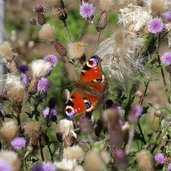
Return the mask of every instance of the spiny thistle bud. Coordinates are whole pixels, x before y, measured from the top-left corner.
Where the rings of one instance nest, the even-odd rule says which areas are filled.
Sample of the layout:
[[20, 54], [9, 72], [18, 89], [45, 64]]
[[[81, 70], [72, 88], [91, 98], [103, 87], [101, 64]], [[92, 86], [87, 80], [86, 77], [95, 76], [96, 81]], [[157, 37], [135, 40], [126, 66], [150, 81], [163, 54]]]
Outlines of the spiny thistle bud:
[[36, 25], [36, 19], [34, 18], [30, 18], [29, 22], [30, 22], [31, 25]]
[[68, 54], [69, 58], [74, 59], [80, 58], [85, 54], [86, 48], [84, 43], [82, 42], [72, 42], [74, 43], [69, 43], [68, 46]]
[[3, 125], [0, 129], [0, 135], [1, 139], [2, 139], [7, 142], [9, 142], [16, 137], [17, 133], [18, 133], [19, 127], [17, 125], [15, 121], [11, 120], [12, 121], [7, 121], [3, 123]]
[[146, 170], [150, 171], [154, 171], [154, 160], [152, 155], [149, 151], [143, 150], [139, 152], [138, 152], [136, 156], [137, 160], [139, 166], [142, 171], [148, 171]]
[[60, 3], [56, 5], [55, 4], [52, 8], [52, 14], [57, 17], [61, 20], [65, 22], [65, 21], [67, 18], [67, 14], [64, 8], [65, 8], [63, 1], [60, 1]]
[[46, 19], [44, 15], [46, 8], [46, 6], [44, 4], [40, 3], [38, 4], [36, 4], [33, 9], [34, 13], [38, 16], [37, 17], [38, 24], [42, 25], [46, 23]]
[[44, 24], [41, 28], [39, 32], [39, 38], [45, 41], [52, 41], [54, 38], [54, 27], [49, 24]]
[[138, 91], [136, 91], [134, 95], [134, 100], [133, 98], [132, 106], [136, 105], [140, 103], [143, 95], [142, 92]]
[[82, 161], [84, 157], [84, 155], [85, 155], [83, 150], [80, 146], [76, 145], [71, 147], [65, 148], [64, 149], [63, 154], [63, 158], [65, 158], [71, 160], [75, 160]]
[[66, 56], [67, 54], [67, 49], [56, 39], [54, 39], [54, 40], [50, 42], [55, 49], [59, 54], [61, 56]]
[[108, 12], [104, 11], [102, 11], [100, 15], [99, 21], [98, 22], [96, 26], [97, 31], [100, 32], [101, 31], [106, 27], [107, 21]]
[[7, 163], [11, 166], [12, 170], [13, 171], [17, 171], [21, 170], [21, 161], [17, 153], [16, 153], [12, 151], [5, 150], [1, 150], [0, 153], [0, 159], [2, 159], [6, 161], [7, 161]]
[[5, 42], [7, 41], [3, 42], [4, 43], [0, 44], [0, 55], [5, 59], [8, 61], [14, 60], [13, 59], [13, 54], [11, 46], [9, 43], [10, 42]]
[[114, 159], [114, 163], [116, 167], [120, 170], [121, 169], [126, 169], [128, 163], [128, 159], [126, 154], [124, 150], [122, 148], [118, 148], [114, 146], [113, 146], [111, 150], [113, 159]]
[[155, 110], [153, 119], [152, 123], [152, 127], [153, 131], [157, 132], [158, 131], [160, 127], [161, 119], [162, 114], [161, 111], [156, 111]]
[[124, 122], [126, 123], [122, 126], [122, 130], [125, 143], [126, 142], [128, 141], [129, 134], [130, 126], [128, 122]]
[[41, 127], [40, 123], [39, 123], [35, 121], [31, 121], [27, 123], [24, 125], [24, 130], [26, 135], [28, 136], [29, 140], [29, 145], [37, 145], [38, 142], [40, 137], [42, 136], [43, 132], [42, 128]]

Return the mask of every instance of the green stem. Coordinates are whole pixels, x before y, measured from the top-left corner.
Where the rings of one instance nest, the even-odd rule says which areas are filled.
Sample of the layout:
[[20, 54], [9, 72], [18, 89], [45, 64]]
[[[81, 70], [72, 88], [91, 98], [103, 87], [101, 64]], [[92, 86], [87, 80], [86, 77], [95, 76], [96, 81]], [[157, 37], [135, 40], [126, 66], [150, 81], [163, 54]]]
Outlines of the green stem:
[[87, 28], [88, 21], [86, 20], [81, 33], [79, 38], [78, 41], [82, 38]]

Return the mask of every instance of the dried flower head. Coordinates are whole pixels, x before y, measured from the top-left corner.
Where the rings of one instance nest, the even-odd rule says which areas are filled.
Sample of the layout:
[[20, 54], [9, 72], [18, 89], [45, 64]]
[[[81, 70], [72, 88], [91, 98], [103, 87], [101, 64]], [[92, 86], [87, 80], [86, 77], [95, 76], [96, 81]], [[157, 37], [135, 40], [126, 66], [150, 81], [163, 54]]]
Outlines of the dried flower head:
[[100, 0], [99, 3], [100, 3], [100, 7], [102, 11], [108, 11], [106, 12], [110, 11], [110, 8], [111, 10], [113, 3], [114, 5], [114, 1], [112, 0]]
[[25, 133], [28, 137], [30, 139], [29, 144], [32, 145], [36, 145], [39, 139], [43, 132], [41, 126], [39, 122], [33, 121], [31, 121], [29, 122], [24, 125], [24, 129]]
[[121, 83], [122, 86], [127, 84], [126, 83], [126, 82], [132, 78], [132, 79], [139, 73], [145, 73], [144, 68], [140, 63], [138, 59], [137, 61], [134, 57], [143, 44], [143, 40], [142, 38], [138, 38], [136, 34], [132, 32], [125, 30], [121, 29], [116, 31], [114, 35], [111, 37], [105, 40], [99, 45], [97, 50], [96, 53], [102, 60], [102, 68], [107, 72], [109, 81], [116, 81], [117, 83]]
[[6, 83], [5, 86], [5, 90], [7, 94], [7, 96], [12, 103], [15, 104], [21, 104], [23, 100], [25, 91], [24, 85], [20, 79], [20, 77], [15, 75], [8, 74], [7, 77]]
[[68, 134], [70, 132], [74, 130], [73, 122], [69, 120], [65, 119], [63, 119], [59, 121], [57, 128], [57, 132], [64, 134]]
[[43, 61], [50, 62], [53, 67], [57, 65], [58, 61], [58, 59], [55, 55], [51, 54], [46, 55], [43, 59], [45, 60]]
[[76, 145], [75, 146], [69, 147], [64, 149], [63, 154], [63, 158], [71, 160], [81, 160], [79, 161], [83, 160], [84, 156], [84, 152], [82, 148], [80, 146]]
[[165, 12], [167, 9], [169, 4], [169, 0], [144, 0], [144, 1], [146, 4], [147, 9], [149, 10], [151, 14], [155, 17], [162, 15], [164, 11]]
[[93, 171], [106, 170], [105, 164], [103, 162], [98, 153], [97, 153], [93, 151], [89, 151], [86, 155], [85, 160], [85, 170], [87, 171], [91, 171], [89, 170]]
[[85, 44], [82, 42], [72, 42], [74, 43], [69, 43], [68, 46], [68, 56], [73, 59], [82, 57], [86, 50]]
[[124, 8], [119, 10], [119, 23], [122, 24], [124, 25], [122, 26], [128, 27], [130, 31], [141, 31], [147, 24], [151, 19], [152, 18], [149, 12], [147, 11], [142, 7], [130, 4], [129, 6], [128, 4], [128, 6]]
[[1, 44], [0, 45], [0, 55], [8, 61], [12, 60], [13, 59], [13, 55], [11, 46], [9, 42], [6, 41]]
[[168, 33], [167, 35], [168, 45], [169, 49], [171, 46], [171, 30], [170, 32], [171, 28], [171, 22], [170, 22], [166, 24], [165, 23], [165, 28]]
[[17, 137], [10, 142], [11, 146], [15, 149], [21, 149], [25, 147], [26, 143], [26, 139], [23, 137]]
[[3, 139], [5, 141], [9, 142], [16, 137], [16, 136], [18, 132], [19, 128], [16, 123], [16, 122], [12, 120], [10, 121], [3, 122], [3, 125], [0, 130], [0, 135], [1, 139]]
[[3, 171], [12, 171], [12, 167], [9, 163], [9, 162], [0, 158], [0, 170]]
[[164, 26], [164, 25], [161, 19], [157, 18], [153, 18], [148, 24], [148, 31], [151, 33], [155, 34], [159, 33], [163, 30]]
[[33, 77], [39, 78], [42, 77], [46, 76], [51, 68], [51, 64], [50, 63], [45, 61], [41, 59], [37, 60], [35, 60], [32, 62], [30, 67], [31, 67]]
[[154, 158], [156, 162], [162, 164], [166, 163], [167, 159], [162, 153], [159, 153], [155, 155]]
[[87, 1], [87, 3], [83, 2], [80, 7], [80, 16], [81, 14], [82, 18], [87, 19], [91, 19], [94, 14], [95, 10], [95, 8], [93, 4], [92, 3], [88, 3]]
[[5, 150], [1, 150], [0, 153], [0, 159], [7, 161], [12, 167], [12, 170], [10, 171], [18, 171], [22, 168], [20, 168], [21, 166], [21, 161], [17, 153], [16, 153], [12, 151]]
[[59, 162], [55, 162], [54, 165], [58, 168], [56, 169], [63, 171], [61, 170], [71, 171], [76, 170], [74, 169], [78, 166], [76, 160], [75, 160], [61, 159], [63, 160]]
[[39, 38], [45, 41], [51, 41], [54, 37], [54, 27], [49, 24], [44, 24], [41, 28], [39, 32]]
[[110, 155], [108, 151], [104, 150], [103, 149], [100, 153], [100, 155], [106, 165], [109, 164], [109, 163], [111, 159], [110, 160]]
[[141, 171], [148, 171], [146, 170], [150, 171], [154, 171], [154, 160], [152, 155], [149, 151], [143, 150], [139, 152], [138, 152], [136, 156], [138, 164], [140, 168], [141, 169], [143, 170]]

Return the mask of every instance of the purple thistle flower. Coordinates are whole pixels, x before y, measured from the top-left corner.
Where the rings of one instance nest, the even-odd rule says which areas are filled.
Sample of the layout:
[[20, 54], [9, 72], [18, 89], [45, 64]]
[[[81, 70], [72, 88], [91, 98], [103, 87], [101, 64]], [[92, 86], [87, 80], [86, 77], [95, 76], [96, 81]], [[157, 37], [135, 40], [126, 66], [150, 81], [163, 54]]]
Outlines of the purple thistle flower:
[[84, 1], [80, 7], [80, 14], [82, 17], [83, 18], [87, 19], [91, 19], [92, 15], [93, 16], [95, 9], [94, 5], [91, 3], [84, 3]]
[[154, 158], [157, 163], [164, 164], [167, 160], [165, 156], [161, 153], [157, 153], [159, 154], [156, 154]]
[[51, 109], [48, 107], [47, 107], [42, 111], [44, 112], [42, 112], [44, 117], [47, 118], [48, 117], [52, 120], [56, 120], [56, 113], [57, 113], [56, 109]]
[[52, 163], [48, 162], [44, 162], [42, 163], [38, 163], [33, 167], [32, 171], [56, 171], [56, 169], [54, 165]]
[[18, 68], [20, 72], [24, 73], [29, 70], [29, 69], [28, 65], [20, 65]]
[[46, 55], [43, 59], [45, 60], [43, 61], [50, 62], [52, 66], [56, 66], [58, 62], [58, 60], [56, 56], [52, 54], [48, 54], [50, 55]]
[[171, 21], [171, 11], [167, 11], [164, 13], [164, 17], [167, 19], [165, 20]]
[[171, 163], [169, 163], [168, 166], [168, 171], [171, 171]]
[[28, 84], [28, 78], [26, 74], [22, 73], [20, 75], [20, 79], [24, 85], [25, 86], [29, 85]]
[[159, 33], [163, 30], [164, 26], [164, 25], [161, 19], [158, 18], [154, 18], [149, 22], [148, 27], [148, 31], [151, 33], [155, 34]]
[[140, 104], [136, 104], [138, 105], [133, 106], [128, 116], [128, 120], [131, 122], [136, 122], [141, 115], [143, 111], [143, 110]]
[[167, 66], [171, 65], [171, 51], [164, 53], [161, 58], [161, 62], [165, 65]]
[[39, 4], [35, 4], [33, 8], [34, 13], [44, 13], [46, 10], [46, 6], [42, 3], [37, 3]]
[[42, 93], [46, 92], [49, 87], [50, 87], [50, 83], [48, 79], [44, 78], [41, 78], [38, 82], [37, 86], [37, 90], [41, 93]]
[[15, 149], [21, 149], [25, 147], [26, 143], [26, 139], [23, 137], [16, 137], [18, 138], [13, 139], [10, 144], [11, 144], [11, 146]]
[[13, 170], [11, 166], [6, 160], [0, 159], [0, 171], [12, 171]]

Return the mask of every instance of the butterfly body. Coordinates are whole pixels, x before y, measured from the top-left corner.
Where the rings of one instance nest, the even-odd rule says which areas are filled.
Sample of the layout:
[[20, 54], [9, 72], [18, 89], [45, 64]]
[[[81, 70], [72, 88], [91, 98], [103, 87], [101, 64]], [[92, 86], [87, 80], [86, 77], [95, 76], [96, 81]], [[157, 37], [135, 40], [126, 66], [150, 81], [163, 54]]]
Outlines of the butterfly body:
[[79, 115], [84, 114], [88, 112], [91, 112], [96, 109], [99, 104], [100, 103], [107, 85], [106, 78], [102, 71], [101, 66], [101, 59], [97, 56], [92, 56], [92, 57], [88, 59], [82, 70], [82, 72], [79, 81], [76, 83], [69, 99], [67, 102], [65, 110], [66, 116], [71, 119], [76, 116]]

